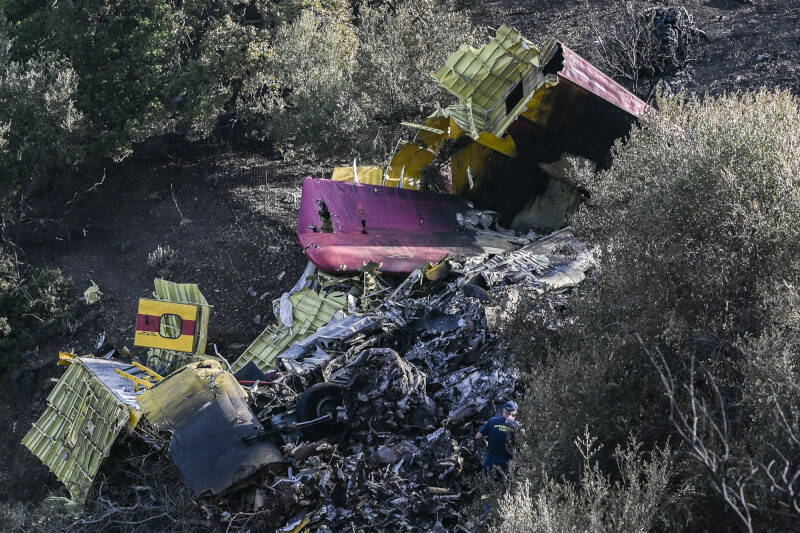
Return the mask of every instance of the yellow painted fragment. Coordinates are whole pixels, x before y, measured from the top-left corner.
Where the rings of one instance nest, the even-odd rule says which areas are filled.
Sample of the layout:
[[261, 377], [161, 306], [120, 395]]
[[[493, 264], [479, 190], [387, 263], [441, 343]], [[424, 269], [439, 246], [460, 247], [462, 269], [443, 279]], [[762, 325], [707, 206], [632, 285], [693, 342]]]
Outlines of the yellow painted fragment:
[[398, 187], [401, 177], [403, 181], [403, 188], [412, 189], [418, 189], [423, 169], [433, 161], [434, 157], [434, 152], [415, 143], [406, 143], [400, 149], [396, 151], [387, 169], [386, 185], [392, 187]]
[[426, 147], [434, 152], [438, 151], [447, 139], [455, 139], [461, 135], [463, 131], [453, 119], [440, 110], [426, 118], [426, 129], [420, 129], [417, 133], [414, 139], [415, 143]]
[[453, 155], [451, 168], [452, 174], [452, 190], [453, 194], [463, 194], [467, 192], [488, 175], [491, 163], [491, 159], [495, 154], [494, 150], [476, 142], [470, 144], [465, 148]]
[[485, 131], [480, 133], [477, 142], [508, 157], [517, 158], [517, 149], [513, 139], [509, 134], [502, 137], [495, 136], [491, 133]]
[[57, 363], [58, 366], [67, 366], [71, 365], [76, 356], [76, 354], [60, 351], [59, 354], [59, 359]]
[[[368, 166], [357, 166], [356, 171], [358, 174], [358, 182], [362, 184], [377, 185], [381, 185], [383, 180], [383, 169], [378, 166], [370, 165]], [[338, 167], [334, 168], [331, 180], [336, 181], [353, 182], [355, 173], [352, 165], [350, 166]]]
[[447, 260], [443, 260], [436, 264], [428, 263], [422, 270], [427, 280], [436, 281], [446, 278], [452, 271], [452, 265]]
[[140, 346], [187, 352], [195, 352], [196, 336], [200, 314], [200, 309], [198, 305], [178, 303], [146, 299], [140, 299], [138, 311], [134, 344]]
[[305, 516], [296, 526], [289, 530], [285, 528], [280, 531], [288, 533], [299, 533], [305, 529], [307, 525], [311, 522], [310, 516]]
[[[134, 361], [130, 364], [140, 371], [139, 375], [135, 375], [128, 371], [118, 368], [114, 371], [121, 376], [134, 382], [135, 386], [134, 389], [137, 393], [142, 386], [146, 389], [151, 388], [154, 384], [163, 380], [164, 378], [154, 371]], [[145, 372], [142, 376], [141, 372]]]

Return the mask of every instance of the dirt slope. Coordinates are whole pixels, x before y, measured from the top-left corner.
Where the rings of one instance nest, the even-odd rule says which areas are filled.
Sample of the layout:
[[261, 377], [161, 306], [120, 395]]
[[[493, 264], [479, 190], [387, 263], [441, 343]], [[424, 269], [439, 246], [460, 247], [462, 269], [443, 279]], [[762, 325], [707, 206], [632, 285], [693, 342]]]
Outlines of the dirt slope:
[[[692, 16], [697, 28], [705, 32], [708, 39], [700, 44], [698, 56], [689, 69], [666, 80], [675, 91], [684, 90], [697, 94], [716, 94], [778, 86], [800, 93], [800, 10], [800, 3], [792, 0], [755, 0], [751, 2], [740, 0], [690, 0], [682, 2], [666, 3], [660, 5], [683, 5]], [[490, 24], [510, 24], [535, 41], [540, 41], [549, 36], [557, 38], [588, 58], [592, 58], [591, 33], [588, 28], [594, 25], [602, 30], [603, 19], [610, 3], [604, 0], [550, 0], [524, 1], [496, 0], [485, 4]], [[655, 6], [659, 2], [648, 2]]]
[[[83, 354], [94, 353], [101, 336], [108, 342], [133, 349], [134, 324], [139, 297], [152, 297], [154, 277], [164, 277], [173, 281], [197, 283], [213, 308], [208, 340], [223, 354], [235, 359], [263, 328], [256, 317], [261, 314], [265, 324], [271, 322], [272, 302], [295, 283], [306, 264], [295, 235], [300, 182], [310, 172], [269, 162], [260, 157], [223, 151], [210, 159], [198, 154], [191, 159], [133, 160], [118, 168], [107, 169], [103, 184], [64, 207], [75, 195], [40, 197], [32, 204], [20, 243], [32, 264], [57, 268], [73, 279], [77, 313], [73, 336], [55, 339], [26, 356], [23, 367], [1, 380], [0, 399], [7, 408], [0, 412], [0, 449], [4, 458], [0, 467], [0, 500], [39, 500], [60, 483], [19, 442], [46, 406], [45, 399], [54, 384], [50, 378], [61, 376], [63, 369], [53, 365], [59, 349]], [[99, 304], [87, 306], [80, 297], [93, 280], [104, 294]], [[147, 257], [159, 247], [173, 250], [171, 257], [154, 263]]]

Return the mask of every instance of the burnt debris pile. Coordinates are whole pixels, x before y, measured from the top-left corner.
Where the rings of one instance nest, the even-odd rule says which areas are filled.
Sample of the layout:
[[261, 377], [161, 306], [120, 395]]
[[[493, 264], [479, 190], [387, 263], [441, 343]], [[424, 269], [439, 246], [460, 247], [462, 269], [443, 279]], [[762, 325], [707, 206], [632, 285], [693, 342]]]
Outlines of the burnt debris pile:
[[[268, 474], [263, 481], [253, 483], [248, 490], [267, 495], [264, 506], [270, 526], [291, 529], [310, 526], [322, 531], [349, 528], [377, 530], [472, 530], [476, 523], [482, 451], [475, 448], [473, 438], [482, 423], [497, 412], [498, 405], [519, 395], [520, 375], [509, 354], [503, 354], [495, 332], [499, 317], [519, 301], [519, 288], [540, 292], [543, 306], [583, 279], [584, 272], [592, 266], [590, 252], [565, 229], [516, 251], [487, 258], [475, 258], [464, 264], [448, 260], [413, 272], [404, 280], [394, 282], [369, 265], [359, 276], [337, 277], [322, 273], [312, 274], [313, 284], [325, 294], [348, 294], [352, 313], [335, 317], [291, 350], [277, 357], [279, 372], [287, 386], [307, 385], [294, 410], [265, 391], [257, 396], [265, 426], [300, 430], [282, 435], [288, 471]], [[280, 396], [283, 386], [267, 388]], [[323, 422], [303, 426], [324, 416]]]
[[[140, 363], [125, 349], [94, 357], [62, 353], [59, 362], [70, 366], [48, 399], [48, 408], [23, 441], [67, 487], [75, 510], [80, 510], [98, 487], [95, 479], [105, 458], [125, 448], [111, 446], [120, 438], [133, 439], [175, 465], [185, 481], [183, 492], [191, 493], [204, 523], [232, 528], [263, 527], [283, 531], [396, 530], [471, 531], [477, 524], [482, 452], [472, 440], [480, 427], [505, 401], [520, 396], [520, 373], [498, 339], [497, 327], [521, 300], [520, 294], [538, 294], [543, 306], [552, 305], [592, 267], [591, 252], [567, 230], [561, 230], [510, 252], [428, 264], [403, 278], [382, 275], [379, 264], [367, 263], [359, 272], [345, 275], [327, 274], [310, 266], [292, 290], [274, 303], [276, 319], [234, 362], [203, 353], [210, 307], [196, 286], [157, 280], [154, 300], [140, 300], [137, 333], [138, 344], [152, 347]], [[179, 342], [187, 352], [167, 349]]]

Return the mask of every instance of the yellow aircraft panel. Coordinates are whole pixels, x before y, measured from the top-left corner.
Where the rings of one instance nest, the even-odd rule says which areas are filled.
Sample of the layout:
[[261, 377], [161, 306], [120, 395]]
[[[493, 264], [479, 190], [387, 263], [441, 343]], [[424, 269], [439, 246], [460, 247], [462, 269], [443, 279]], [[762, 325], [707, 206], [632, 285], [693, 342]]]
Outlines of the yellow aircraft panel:
[[140, 346], [185, 352], [193, 352], [196, 344], [196, 335], [199, 330], [198, 326], [199, 306], [191, 304], [182, 304], [171, 302], [146, 299], [140, 299], [138, 311], [134, 344]]

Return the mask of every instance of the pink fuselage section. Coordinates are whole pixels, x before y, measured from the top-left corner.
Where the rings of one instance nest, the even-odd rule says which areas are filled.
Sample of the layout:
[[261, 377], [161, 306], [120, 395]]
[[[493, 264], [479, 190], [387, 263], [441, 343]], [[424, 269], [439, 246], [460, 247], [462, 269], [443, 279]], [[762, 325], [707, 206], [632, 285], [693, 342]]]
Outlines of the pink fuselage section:
[[323, 271], [334, 273], [354, 272], [370, 261], [382, 264], [381, 272], [400, 274], [410, 272], [430, 262], [435, 263], [446, 257], [460, 257], [483, 253], [483, 248], [475, 241], [475, 233], [459, 225], [457, 215], [472, 208], [463, 197], [445, 194], [427, 193], [411, 190], [309, 178], [304, 179], [298, 223], [298, 235], [300, 243], [308, 258]]

